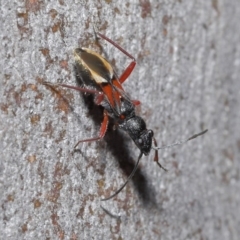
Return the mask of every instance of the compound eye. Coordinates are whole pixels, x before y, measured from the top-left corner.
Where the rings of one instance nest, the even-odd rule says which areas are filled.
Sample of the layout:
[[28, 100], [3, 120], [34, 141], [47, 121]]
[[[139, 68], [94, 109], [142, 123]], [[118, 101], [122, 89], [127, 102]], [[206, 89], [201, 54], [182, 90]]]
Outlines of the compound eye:
[[154, 132], [151, 130], [149, 130], [150, 136], [153, 137], [154, 136]]
[[138, 144], [141, 145], [143, 144], [143, 139], [139, 138], [138, 140]]

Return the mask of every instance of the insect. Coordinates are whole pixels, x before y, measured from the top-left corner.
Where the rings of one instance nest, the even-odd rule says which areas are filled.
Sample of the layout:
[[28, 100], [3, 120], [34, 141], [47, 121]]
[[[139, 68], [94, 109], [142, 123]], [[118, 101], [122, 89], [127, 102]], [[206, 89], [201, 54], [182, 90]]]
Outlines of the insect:
[[136, 172], [139, 162], [143, 155], [149, 155], [152, 148], [155, 151], [154, 160], [160, 168], [167, 170], [159, 163], [158, 152], [159, 149], [168, 148], [173, 146], [182, 144], [199, 136], [207, 132], [207, 130], [194, 135], [186, 140], [162, 147], [157, 147], [157, 142], [154, 136], [153, 130], [147, 129], [145, 121], [135, 113], [135, 106], [141, 103], [137, 100], [131, 100], [124, 90], [122, 84], [125, 82], [132, 72], [136, 64], [136, 59], [120, 46], [107, 37], [100, 33], [97, 33], [100, 37], [110, 43], [124, 54], [131, 59], [131, 62], [120, 76], [118, 77], [110, 63], [101, 55], [87, 48], [76, 48], [74, 52], [74, 56], [76, 64], [76, 71], [82, 82], [82, 87], [59, 84], [57, 85], [60, 86], [80, 91], [86, 93], [92, 94], [95, 96], [94, 100], [95, 104], [100, 105], [104, 108], [103, 115], [103, 119], [98, 136], [96, 137], [81, 140], [73, 147], [76, 148], [80, 143], [85, 142], [97, 141], [103, 138], [107, 130], [109, 118], [112, 118], [116, 127], [126, 132], [134, 142], [140, 151], [137, 162], [132, 172], [122, 186], [112, 195], [100, 200], [104, 201], [108, 200], [116, 196], [127, 184]]

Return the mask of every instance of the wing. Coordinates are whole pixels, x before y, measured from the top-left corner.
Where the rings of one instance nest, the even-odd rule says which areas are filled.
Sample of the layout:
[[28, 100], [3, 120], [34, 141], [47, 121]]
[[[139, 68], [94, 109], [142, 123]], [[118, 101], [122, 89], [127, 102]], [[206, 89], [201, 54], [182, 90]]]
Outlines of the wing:
[[108, 83], [110, 82], [113, 77], [114, 73], [113, 69], [109, 62], [100, 55], [97, 53], [89, 49], [85, 48], [76, 48], [74, 52], [75, 61], [79, 64], [85, 69], [89, 71], [89, 73], [92, 78], [97, 84]]
[[130, 101], [123, 89], [121, 84], [118, 80], [111, 65], [107, 60], [97, 53], [89, 49], [85, 48], [78, 48], [74, 50], [74, 55], [76, 63], [81, 65], [84, 70], [87, 71], [92, 80], [102, 89], [106, 98], [112, 109], [115, 114], [120, 115], [121, 113], [121, 98], [123, 98]]

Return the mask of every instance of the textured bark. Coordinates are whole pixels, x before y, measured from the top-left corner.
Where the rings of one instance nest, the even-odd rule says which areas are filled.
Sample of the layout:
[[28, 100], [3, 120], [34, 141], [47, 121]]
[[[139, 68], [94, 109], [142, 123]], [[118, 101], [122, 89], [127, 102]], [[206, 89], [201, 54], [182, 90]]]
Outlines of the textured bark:
[[[239, 239], [240, 233], [240, 163], [240, 93], [240, 30], [239, 26], [240, 2], [223, 0], [201, 1], [152, 0], [114, 1], [49, 1], [1, 1], [0, 100], [0, 145], [1, 153], [0, 176], [0, 230], [2, 239]], [[94, 43], [93, 28], [94, 24], [98, 30], [118, 43], [136, 57], [138, 65], [124, 86], [133, 99], [141, 100], [140, 114], [154, 132], [159, 145], [171, 143], [207, 128], [209, 132], [183, 146], [159, 151], [161, 162], [169, 171], [164, 173], [153, 161], [153, 152], [147, 157], [143, 157], [137, 174], [124, 190], [113, 200], [101, 203], [100, 199], [108, 196], [121, 186], [131, 171], [139, 153], [138, 149], [125, 134], [110, 130], [103, 141], [95, 143], [86, 143], [79, 145], [79, 151], [73, 153], [73, 146], [78, 140], [97, 135], [102, 116], [99, 109], [85, 101], [78, 92], [61, 88], [53, 89], [42, 84], [43, 81], [58, 82], [76, 85], [73, 67], [73, 49], [79, 46], [100, 50]], [[101, 41], [105, 53], [120, 75], [130, 60], [108, 43]], [[109, 212], [102, 210], [101, 205]]]

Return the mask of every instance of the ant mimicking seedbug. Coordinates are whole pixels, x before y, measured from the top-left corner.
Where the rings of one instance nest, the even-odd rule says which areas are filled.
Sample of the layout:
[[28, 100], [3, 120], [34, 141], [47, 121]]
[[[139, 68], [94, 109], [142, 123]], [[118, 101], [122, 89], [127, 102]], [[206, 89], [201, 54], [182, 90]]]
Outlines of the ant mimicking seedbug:
[[134, 142], [140, 151], [136, 165], [125, 182], [115, 193], [108, 197], [100, 200], [104, 201], [108, 200], [116, 196], [127, 184], [134, 175], [136, 171], [141, 158], [149, 154], [152, 148], [155, 152], [154, 160], [158, 165], [158, 166], [166, 171], [166, 169], [160, 164], [158, 156], [158, 150], [171, 147], [185, 143], [201, 135], [205, 134], [208, 130], [205, 130], [186, 139], [186, 140], [177, 142], [173, 144], [160, 147], [157, 146], [156, 138], [155, 140], [153, 130], [147, 129], [145, 121], [141, 117], [136, 115], [135, 111], [135, 107], [141, 103], [136, 100], [131, 100], [124, 90], [122, 85], [130, 75], [136, 64], [136, 59], [120, 46], [109, 38], [100, 33], [97, 33], [101, 38], [107, 41], [132, 60], [131, 62], [119, 78], [110, 63], [103, 57], [99, 54], [87, 48], [76, 48], [74, 51], [74, 56], [76, 64], [76, 68], [82, 83], [81, 87], [62, 84], [53, 84], [46, 82], [43, 84], [50, 85], [55, 85], [77, 90], [84, 93], [92, 94], [95, 96], [94, 100], [95, 104], [102, 106], [104, 110], [103, 113], [103, 120], [100, 129], [99, 135], [96, 137], [78, 141], [74, 148], [76, 148], [80, 143], [100, 140], [105, 136], [110, 118], [112, 118], [116, 127], [126, 132]]

